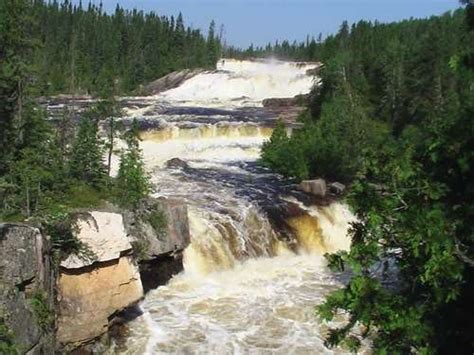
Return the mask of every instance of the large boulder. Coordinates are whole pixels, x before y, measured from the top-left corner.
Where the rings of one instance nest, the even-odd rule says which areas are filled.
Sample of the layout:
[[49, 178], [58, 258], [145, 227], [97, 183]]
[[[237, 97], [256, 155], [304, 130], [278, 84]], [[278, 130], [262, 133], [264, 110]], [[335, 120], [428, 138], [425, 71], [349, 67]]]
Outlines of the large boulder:
[[187, 205], [182, 201], [177, 199], [155, 198], [150, 198], [142, 201], [137, 210], [123, 214], [128, 235], [134, 247], [136, 257], [139, 261], [140, 275], [145, 292], [164, 284], [174, 275], [183, 270], [182, 251], [190, 244], [190, 236]]
[[71, 255], [65, 260], [61, 262], [61, 270], [58, 285], [58, 299], [59, 309], [57, 339], [62, 345], [71, 345], [76, 346], [99, 337], [108, 331], [109, 318], [118, 312], [137, 303], [143, 296], [143, 289], [140, 278], [138, 268], [132, 256], [132, 246], [125, 231], [122, 215], [117, 213], [92, 211], [78, 215], [76, 225], [74, 229], [77, 239], [83, 245], [81, 255]]
[[179, 158], [172, 158], [166, 162], [166, 167], [169, 168], [179, 168], [184, 169], [189, 168], [189, 166], [187, 162]]
[[50, 265], [49, 256], [51, 249], [49, 240], [40, 233], [39, 229], [23, 224], [0, 224], [0, 321], [5, 323], [6, 327], [12, 332], [15, 345], [20, 353], [35, 354], [49, 354], [54, 352], [54, 338], [52, 332], [54, 328], [54, 299], [53, 294], [54, 278], [54, 272]]
[[313, 180], [306, 180], [302, 181], [299, 185], [300, 190], [313, 195], [315, 196], [322, 197], [326, 196], [327, 191], [327, 187], [326, 183], [324, 179], [315, 179]]
[[141, 246], [140, 254], [140, 260], [150, 260], [163, 255], [184, 250], [190, 244], [190, 237], [187, 205], [182, 201], [178, 199], [166, 198], [150, 198], [142, 201], [140, 205], [135, 211], [124, 213], [125, 228], [130, 241]]

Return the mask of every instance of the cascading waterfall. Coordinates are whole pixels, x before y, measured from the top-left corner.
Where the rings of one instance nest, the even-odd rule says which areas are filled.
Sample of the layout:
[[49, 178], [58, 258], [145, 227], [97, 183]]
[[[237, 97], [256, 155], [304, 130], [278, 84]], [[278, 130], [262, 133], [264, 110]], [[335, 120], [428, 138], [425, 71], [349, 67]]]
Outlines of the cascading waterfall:
[[[265, 97], [287, 97], [307, 93], [315, 81], [305, 73], [317, 65], [309, 63], [300, 64], [271, 61], [248, 61], [222, 60], [217, 71], [200, 74], [176, 88], [155, 97], [153, 105], [174, 107], [221, 106], [230, 110], [224, 116], [209, 112], [186, 110], [181, 114], [165, 114], [162, 110], [154, 116], [148, 114], [146, 120], [160, 120], [162, 128], [142, 133], [142, 150], [158, 195], [184, 199], [189, 207], [191, 244], [184, 252], [184, 272], [174, 277], [168, 284], [150, 292], [141, 305], [144, 314], [130, 324], [130, 333], [125, 348], [113, 350], [129, 354], [179, 353], [206, 354], [283, 354], [334, 353], [323, 345], [325, 329], [314, 315], [314, 306], [323, 300], [326, 293], [341, 285], [343, 275], [334, 275], [327, 270], [323, 253], [349, 248], [350, 242], [346, 236], [347, 230], [354, 217], [345, 205], [336, 203], [325, 206], [308, 206], [299, 201], [290, 183], [257, 165], [261, 143], [271, 135], [271, 127], [259, 123], [260, 111], [255, 111], [250, 119], [242, 120], [242, 107], [252, 105], [258, 108]], [[275, 214], [286, 206], [296, 213], [280, 215], [280, 223], [285, 226], [284, 230], [276, 229]], [[180, 166], [165, 166], [170, 158], [180, 158], [184, 163]], [[139, 117], [145, 110], [130, 111], [132, 116]]]
[[178, 103], [195, 106], [222, 106], [226, 107], [245, 106], [260, 106], [263, 99], [271, 97], [276, 98], [292, 97], [301, 94], [306, 94], [314, 83], [314, 76], [307, 75], [307, 71], [315, 69], [318, 65], [314, 63], [293, 63], [274, 60], [258, 61], [242, 61], [230, 59], [222, 59], [217, 64], [217, 70], [213, 72], [203, 73], [196, 76], [183, 83], [180, 87], [170, 90], [162, 94], [160, 98]]

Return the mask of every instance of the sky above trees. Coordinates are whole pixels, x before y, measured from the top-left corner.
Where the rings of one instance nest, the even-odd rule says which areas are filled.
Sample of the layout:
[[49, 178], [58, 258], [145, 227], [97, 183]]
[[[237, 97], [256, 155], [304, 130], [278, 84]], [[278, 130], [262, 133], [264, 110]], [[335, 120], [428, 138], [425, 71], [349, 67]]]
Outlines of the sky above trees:
[[[136, 8], [146, 10], [153, 10], [164, 15], [177, 15], [181, 10], [188, 25], [207, 31], [210, 22], [213, 18], [217, 23], [225, 25], [225, 37], [228, 43], [237, 46], [246, 47], [252, 43], [256, 45], [263, 45], [269, 42], [273, 42], [277, 39], [304, 40], [308, 34], [315, 36], [319, 33], [328, 34], [336, 32], [343, 19], [353, 23], [361, 19], [372, 20], [378, 19], [383, 22], [394, 21], [411, 17], [425, 17], [433, 15], [438, 15], [458, 7], [460, 2], [456, 0], [304, 0], [102, 0], [105, 10], [113, 10], [117, 3], [127, 8]], [[92, 0], [97, 4], [101, 0]], [[87, 4], [87, 0], [81, 0]]]

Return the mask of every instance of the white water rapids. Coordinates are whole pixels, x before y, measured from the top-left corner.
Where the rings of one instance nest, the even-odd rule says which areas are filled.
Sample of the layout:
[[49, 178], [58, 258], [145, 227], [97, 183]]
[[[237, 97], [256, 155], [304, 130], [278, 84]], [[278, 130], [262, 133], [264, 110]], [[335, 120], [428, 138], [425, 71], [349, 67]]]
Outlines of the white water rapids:
[[[323, 256], [324, 252], [348, 248], [347, 228], [354, 218], [345, 205], [337, 203], [324, 207], [302, 205], [291, 183], [256, 165], [262, 143], [271, 133], [271, 126], [275, 119], [259, 109], [262, 99], [269, 97], [288, 97], [309, 92], [314, 80], [306, 71], [316, 66], [309, 63], [260, 62], [225, 60], [219, 63], [218, 71], [199, 74], [176, 88], [149, 99], [150, 106], [128, 110], [130, 116], [160, 123], [160, 129], [144, 132], [142, 146], [146, 163], [156, 187], [156, 195], [183, 199], [189, 206], [191, 244], [184, 252], [184, 272], [174, 277], [168, 284], [150, 292], [140, 306], [144, 314], [129, 324], [130, 332], [125, 348], [113, 349], [117, 353], [139, 354], [330, 354], [338, 351], [328, 349], [323, 345], [326, 328], [318, 320], [313, 309], [328, 292], [340, 286], [342, 276], [329, 273]], [[279, 214], [284, 208], [300, 210], [299, 214], [281, 214], [287, 230], [279, 230], [271, 217]], [[167, 167], [165, 161], [177, 157], [186, 162], [188, 167]]]

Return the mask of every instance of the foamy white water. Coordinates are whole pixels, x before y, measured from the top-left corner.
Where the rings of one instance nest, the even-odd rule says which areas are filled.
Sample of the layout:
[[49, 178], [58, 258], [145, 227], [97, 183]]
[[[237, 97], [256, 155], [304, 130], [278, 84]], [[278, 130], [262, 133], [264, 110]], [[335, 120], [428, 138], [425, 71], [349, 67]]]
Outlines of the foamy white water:
[[231, 59], [221, 59], [217, 65], [217, 71], [199, 74], [184, 83], [179, 87], [168, 91], [158, 96], [163, 99], [193, 106], [259, 106], [264, 98], [278, 98], [291, 97], [302, 94], [306, 94], [314, 83], [313, 75], [307, 75], [307, 71], [317, 68], [316, 63], [293, 63], [274, 60], [264, 61], [242, 61]]
[[[323, 254], [350, 247], [346, 232], [354, 217], [346, 206], [337, 203], [324, 207], [302, 205], [289, 182], [256, 165], [262, 143], [271, 135], [271, 129], [258, 122], [258, 111], [251, 124], [200, 109], [165, 113], [148, 117], [160, 121], [163, 129], [142, 133], [142, 147], [146, 164], [156, 188], [156, 195], [183, 199], [189, 206], [191, 244], [184, 252], [184, 272], [174, 277], [167, 285], [150, 292], [141, 305], [144, 314], [130, 324], [130, 334], [125, 348], [114, 351], [130, 354], [330, 354], [334, 352], [324, 346], [325, 326], [320, 323], [314, 312], [315, 305], [321, 302], [326, 294], [343, 283], [343, 275], [334, 275], [327, 269]], [[155, 108], [141, 108], [141, 114], [155, 110], [158, 105], [222, 107], [233, 110], [245, 106], [260, 106], [265, 97], [288, 97], [309, 92], [315, 80], [305, 72], [317, 65], [276, 62], [257, 62], [227, 60], [219, 63], [217, 72], [202, 73], [178, 87], [155, 97]], [[291, 205], [300, 211], [297, 215], [280, 217], [288, 227], [287, 232], [275, 228], [275, 212], [278, 216], [278, 206]], [[167, 168], [166, 161], [177, 157], [186, 162], [187, 166]]]

